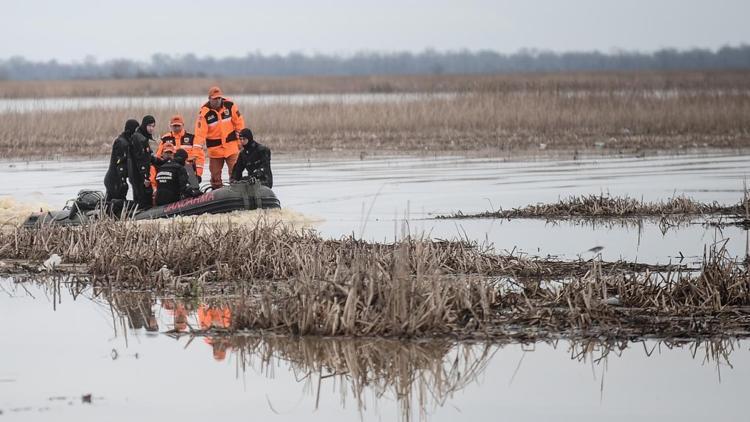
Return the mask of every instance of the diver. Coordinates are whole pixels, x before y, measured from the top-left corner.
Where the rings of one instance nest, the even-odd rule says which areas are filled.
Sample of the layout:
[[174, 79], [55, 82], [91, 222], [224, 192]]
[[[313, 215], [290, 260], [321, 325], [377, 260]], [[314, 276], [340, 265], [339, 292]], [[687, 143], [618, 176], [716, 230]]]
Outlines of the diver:
[[231, 175], [231, 181], [237, 181], [242, 180], [244, 171], [247, 170], [249, 177], [254, 177], [267, 187], [272, 189], [273, 183], [273, 178], [270, 165], [271, 157], [271, 152], [269, 148], [255, 141], [252, 131], [248, 128], [240, 130], [239, 138], [243, 148], [240, 153]]
[[116, 200], [125, 201], [128, 190], [128, 186], [127, 182], [128, 176], [128, 163], [130, 139], [138, 127], [138, 121], [130, 118], [125, 124], [124, 131], [113, 141], [111, 156], [109, 166], [104, 181], [106, 192], [105, 200], [109, 202]]
[[165, 205], [179, 200], [186, 197], [196, 197], [201, 195], [201, 192], [190, 185], [185, 164], [189, 154], [183, 149], [178, 149], [174, 154], [173, 159], [167, 151], [175, 147], [169, 148], [165, 148], [164, 155], [165, 163], [159, 166], [155, 178], [157, 187], [156, 189], [155, 202], [157, 206]]
[[150, 142], [152, 140], [156, 122], [154, 116], [148, 115], [143, 117], [142, 121], [136, 132], [130, 138], [128, 177], [133, 189], [133, 200], [141, 211], [152, 207], [153, 191], [151, 185], [149, 176], [151, 163], [154, 159], [152, 153]]

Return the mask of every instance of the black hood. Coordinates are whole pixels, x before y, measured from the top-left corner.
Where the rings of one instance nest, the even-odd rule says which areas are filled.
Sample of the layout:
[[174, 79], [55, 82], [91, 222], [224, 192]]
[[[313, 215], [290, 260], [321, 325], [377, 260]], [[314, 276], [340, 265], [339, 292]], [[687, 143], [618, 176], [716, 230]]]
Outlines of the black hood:
[[184, 165], [188, 156], [187, 152], [183, 149], [178, 149], [176, 153], [174, 155], [174, 161], [182, 165]]
[[152, 139], [152, 135], [147, 132], [146, 127], [147, 126], [156, 122], [155, 118], [151, 115], [147, 115], [145, 116], [144, 116], [140, 125], [138, 128], [138, 132], [145, 136], [148, 139]]
[[124, 129], [123, 134], [129, 137], [133, 135], [133, 134], [139, 126], [138, 121], [134, 119], [130, 119], [126, 121]]

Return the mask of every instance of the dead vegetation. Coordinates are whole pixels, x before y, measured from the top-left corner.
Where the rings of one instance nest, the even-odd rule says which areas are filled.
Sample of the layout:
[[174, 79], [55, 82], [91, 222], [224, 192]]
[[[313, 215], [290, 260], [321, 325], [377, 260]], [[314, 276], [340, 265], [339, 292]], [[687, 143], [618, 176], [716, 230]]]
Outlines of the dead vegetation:
[[[350, 104], [342, 101], [301, 104], [286, 102], [259, 104], [237, 101], [247, 123], [261, 139], [275, 151], [293, 153], [369, 152], [382, 154], [410, 152], [485, 153], [500, 155], [556, 150], [573, 151], [594, 149], [609, 152], [635, 153], [661, 149], [718, 148], [742, 148], [750, 146], [750, 97], [746, 73], [626, 73], [587, 75], [562, 75], [439, 77], [406, 77], [388, 82], [372, 79], [313, 80], [308, 92], [364, 92], [367, 84], [393, 84], [392, 92], [451, 92], [448, 96], [422, 96], [410, 99]], [[200, 103], [192, 107], [162, 105], [151, 109], [135, 98], [131, 106], [123, 108], [99, 108], [93, 114], [77, 110], [44, 112], [44, 123], [40, 125], [38, 112], [4, 112], [0, 141], [6, 157], [100, 157], [108, 154], [112, 141], [121, 130], [126, 119], [151, 114], [157, 117], [157, 132], [166, 131], [169, 117], [176, 112], [184, 114], [188, 128], [192, 128]], [[126, 86], [130, 82], [152, 96], [159, 85], [171, 86], [175, 81], [113, 81], [81, 82], [104, 90], [107, 85]], [[255, 91], [232, 86], [231, 81], [225, 81], [225, 92], [236, 95]], [[197, 81], [186, 81], [200, 86], [199, 95], [210, 85]], [[194, 89], [179, 94], [194, 93]]]
[[678, 217], [692, 218], [702, 216], [724, 216], [741, 217], [747, 214], [748, 201], [744, 200], [737, 204], [731, 205], [723, 205], [715, 201], [710, 203], [704, 203], [685, 196], [676, 196], [659, 202], [650, 202], [629, 197], [614, 197], [603, 193], [598, 195], [592, 195], [570, 196], [555, 203], [530, 205], [524, 207], [507, 210], [490, 211], [473, 214], [465, 214], [460, 211], [452, 215], [436, 217], [440, 219], [483, 218], [498, 218], [507, 219], [522, 218], [565, 219], [627, 218], [640, 217], [669, 217], [673, 220]]
[[506, 93], [521, 92], [604, 92], [617, 90], [626, 93], [636, 93], [646, 91], [681, 92], [695, 92], [721, 90], [726, 92], [750, 90], [750, 79], [747, 71], [639, 71], [635, 72], [582, 72], [474, 75], [401, 75], [379, 76], [261, 77], [215, 79], [185, 78], [43, 81], [0, 81], [0, 98], [23, 98], [133, 96], [137, 97], [160, 96], [205, 95], [209, 87], [218, 84], [228, 93], [235, 95], [295, 94], [387, 93], [484, 92]]
[[60, 255], [65, 263], [85, 263], [92, 284], [113, 289], [160, 290], [195, 296], [211, 293], [232, 296], [232, 330], [268, 330], [286, 334], [339, 336], [504, 338], [523, 339], [553, 334], [586, 332], [592, 335], [703, 335], [719, 333], [749, 334], [750, 276], [744, 263], [731, 259], [721, 245], [706, 252], [701, 268], [587, 261], [552, 261], [497, 254], [468, 243], [409, 239], [390, 244], [375, 244], [354, 239], [324, 240], [311, 232], [298, 232], [260, 223], [254, 228], [213, 225], [199, 228], [190, 224], [173, 224], [159, 230], [130, 223], [103, 222], [80, 228], [48, 227], [36, 232], [22, 229], [0, 235], [0, 258], [45, 259], [53, 253]]
[[[41, 271], [37, 265], [55, 253], [61, 257], [62, 265], [105, 280], [118, 286], [140, 288], [168, 288], [170, 284], [198, 280], [202, 283], [229, 283], [258, 280], [337, 279], [352, 271], [384, 271], [397, 268], [407, 276], [435, 275], [473, 275], [491, 277], [513, 276], [518, 277], [561, 277], [586, 274], [590, 267], [590, 261], [562, 261], [554, 259], [538, 259], [516, 254], [496, 254], [490, 247], [468, 242], [409, 238], [392, 244], [366, 242], [350, 236], [337, 240], [324, 239], [312, 230], [306, 229], [297, 230], [286, 225], [260, 218], [252, 226], [227, 224], [190, 219], [175, 221], [163, 221], [158, 225], [132, 221], [103, 220], [82, 227], [70, 227], [49, 225], [36, 229], [15, 228], [0, 233], [0, 258], [24, 271]], [[663, 270], [664, 266], [622, 262], [601, 263], [607, 272]]]

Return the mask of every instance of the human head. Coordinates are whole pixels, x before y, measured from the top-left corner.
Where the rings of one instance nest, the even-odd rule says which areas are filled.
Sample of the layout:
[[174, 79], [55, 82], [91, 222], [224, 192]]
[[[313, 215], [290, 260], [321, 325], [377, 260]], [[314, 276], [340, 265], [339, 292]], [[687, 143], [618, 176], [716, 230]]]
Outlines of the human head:
[[139, 125], [137, 120], [133, 119], [128, 119], [125, 124], [124, 131], [124, 133], [128, 135], [132, 135], [137, 129]]
[[187, 152], [183, 149], [178, 149], [174, 154], [174, 161], [175, 161], [180, 164], [184, 165], [188, 156]]
[[162, 151], [162, 155], [164, 159], [173, 159], [175, 151], [175, 146], [170, 143], [166, 143], [168, 144], [165, 144]]
[[223, 100], [223, 93], [218, 86], [214, 86], [209, 89], [208, 95], [209, 103], [209, 107], [213, 109], [218, 109], [221, 107]]
[[254, 143], [254, 137], [252, 132], [250, 128], [245, 128], [240, 131], [239, 136], [241, 144], [244, 146], [250, 143]]
[[182, 131], [182, 130], [184, 126], [184, 120], [182, 116], [178, 114], [173, 116], [170, 120], [170, 128], [172, 132], [176, 134]]
[[143, 134], [153, 135], [153, 134], [155, 130], [155, 125], [156, 121], [154, 117], [151, 115], [147, 115], [143, 117], [140, 127]]

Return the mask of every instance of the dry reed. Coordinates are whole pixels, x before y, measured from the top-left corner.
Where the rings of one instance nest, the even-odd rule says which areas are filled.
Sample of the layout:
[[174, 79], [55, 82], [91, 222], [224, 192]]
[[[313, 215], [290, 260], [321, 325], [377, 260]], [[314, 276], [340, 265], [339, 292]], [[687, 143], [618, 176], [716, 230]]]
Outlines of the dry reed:
[[[747, 147], [750, 143], [750, 99], [744, 74], [725, 73], [701, 77], [691, 74], [659, 74], [643, 76], [635, 73], [595, 77], [589, 83], [582, 77], [553, 76], [520, 78], [467, 77], [448, 87], [456, 95], [445, 97], [423, 97], [406, 101], [350, 104], [339, 102], [308, 104], [279, 103], [261, 105], [238, 102], [248, 124], [265, 143], [278, 152], [325, 152], [340, 151], [385, 153], [418, 152], [486, 152], [496, 154], [544, 149], [569, 150], [600, 148], [606, 151], [625, 152], [660, 149]], [[156, 114], [159, 130], [165, 132], [168, 119], [175, 111], [184, 114], [191, 129], [200, 103], [189, 109], [175, 106], [146, 109], [135, 100], [132, 107], [89, 111], [47, 111], [41, 124], [38, 113], [6, 112], [0, 134], [0, 146], [8, 157], [102, 156], [108, 154], [112, 139], [120, 132], [125, 120], [148, 114]]]
[[720, 333], [750, 334], [750, 315], [745, 311], [750, 305], [750, 277], [744, 263], [733, 261], [722, 247], [709, 250], [700, 269], [688, 270], [682, 267], [654, 267], [592, 261], [557, 262], [496, 255], [468, 243], [408, 239], [392, 244], [374, 244], [350, 238], [334, 241], [321, 239], [313, 233], [290, 231], [278, 226], [265, 226], [260, 222], [253, 228], [216, 225], [201, 228], [190, 224], [172, 224], [159, 231], [129, 223], [103, 222], [80, 228], [47, 227], [39, 231], [21, 230], [0, 234], [0, 257], [44, 259], [52, 253], [60, 254], [65, 262], [85, 263], [95, 285], [123, 289], [159, 289], [193, 295], [209, 292], [233, 295], [233, 329], [260, 329], [292, 334], [346, 336], [425, 337], [447, 336], [521, 339], [546, 333], [588, 332], [592, 335], [699, 335]]
[[[558, 277], [586, 274], [591, 264], [587, 261], [566, 262], [552, 259], [534, 259], [514, 254], [496, 255], [490, 247], [462, 241], [440, 241], [410, 238], [392, 244], [372, 243], [349, 237], [328, 241], [309, 229], [297, 230], [279, 222], [261, 218], [250, 225], [206, 221], [199, 219], [184, 219], [164, 222], [157, 227], [141, 222], [104, 220], [82, 227], [45, 226], [32, 230], [21, 227], [0, 232], [0, 258], [43, 261], [53, 254], [58, 254], [66, 264], [85, 264], [87, 273], [97, 277], [105, 277], [112, 283], [153, 288], [168, 285], [160, 270], [165, 266], [169, 269], [170, 281], [198, 278], [206, 282], [227, 282], [260, 280], [329, 279], [360, 265], [382, 269], [400, 267], [409, 275], [431, 274], [528, 277], [535, 276]], [[643, 270], [660, 270], [666, 267], [620, 262], [602, 264], [607, 271]]]
[[506, 210], [490, 211], [473, 214], [465, 214], [460, 211], [452, 215], [444, 216], [437, 216], [438, 219], [459, 218], [543, 218], [547, 219], [584, 218], [619, 218], [642, 217], [660, 217], [722, 215], [740, 217], [745, 215], [745, 205], [741, 203], [727, 206], [717, 202], [703, 203], [684, 196], [677, 196], [670, 198], [665, 201], [649, 202], [629, 197], [613, 197], [602, 193], [597, 195], [572, 196], [550, 204], [539, 204]]
[[708, 90], [743, 91], [750, 89], [750, 79], [747, 71], [708, 71], [700, 72], [678, 71], [638, 71], [634, 72], [580, 72], [473, 75], [431, 75], [264, 77], [212, 79], [187, 78], [45, 81], [0, 81], [0, 98], [90, 97], [113, 96], [142, 96], [205, 95], [209, 87], [218, 84], [228, 93], [235, 95], [365, 93], [402, 92], [420, 93], [427, 92], [519, 92], [551, 91], [566, 92], [619, 91], [627, 92], [650, 91], [704, 91]]

